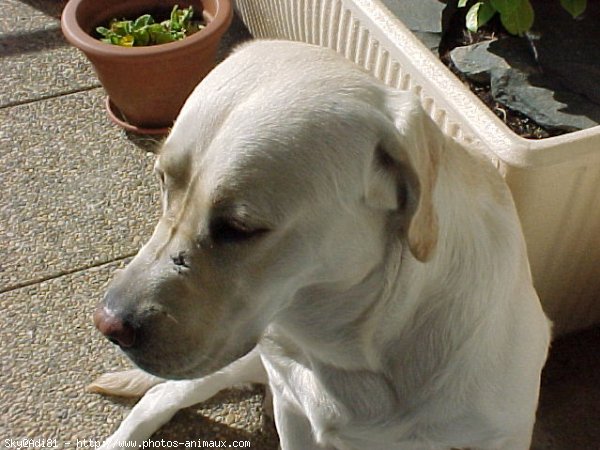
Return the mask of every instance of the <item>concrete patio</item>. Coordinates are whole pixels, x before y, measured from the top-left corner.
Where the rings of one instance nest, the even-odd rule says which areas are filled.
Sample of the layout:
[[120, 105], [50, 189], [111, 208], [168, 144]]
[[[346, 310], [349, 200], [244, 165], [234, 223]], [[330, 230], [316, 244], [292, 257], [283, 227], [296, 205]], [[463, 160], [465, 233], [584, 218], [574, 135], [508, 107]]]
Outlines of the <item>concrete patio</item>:
[[[132, 365], [92, 327], [91, 314], [114, 270], [125, 265], [150, 235], [159, 213], [158, 185], [152, 172], [156, 142], [151, 138], [128, 135], [107, 120], [103, 104], [105, 95], [86, 59], [62, 38], [59, 19], [64, 2], [56, 0], [0, 0], [0, 69], [3, 81], [0, 91], [0, 175], [1, 183], [0, 248], [0, 447], [10, 447], [5, 439], [56, 439], [59, 448], [73, 448], [83, 439], [101, 441], [113, 432], [135, 402], [85, 393], [85, 386], [103, 372], [128, 368]], [[600, 328], [596, 328], [557, 340], [545, 372], [534, 448], [540, 450], [600, 450]], [[269, 450], [277, 448], [277, 437], [272, 421], [262, 414], [262, 388], [223, 392], [207, 403], [186, 409], [154, 435], [153, 439], [250, 441], [252, 449]], [[221, 57], [236, 43], [250, 37], [237, 19], [223, 43]]]

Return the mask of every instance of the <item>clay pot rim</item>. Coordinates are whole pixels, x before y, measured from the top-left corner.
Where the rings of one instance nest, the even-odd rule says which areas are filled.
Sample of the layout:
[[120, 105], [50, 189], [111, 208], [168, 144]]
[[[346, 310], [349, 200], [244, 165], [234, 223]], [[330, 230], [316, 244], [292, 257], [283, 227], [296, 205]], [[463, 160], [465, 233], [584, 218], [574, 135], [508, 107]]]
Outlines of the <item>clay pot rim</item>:
[[71, 44], [87, 53], [103, 54], [115, 58], [127, 58], [146, 57], [150, 55], [159, 56], [191, 46], [198, 42], [214, 39], [215, 34], [220, 36], [220, 29], [228, 27], [233, 13], [232, 3], [228, 0], [217, 0], [217, 12], [202, 30], [179, 41], [163, 44], [141, 47], [132, 47], [128, 48], [105, 43], [93, 37], [80, 27], [78, 19], [78, 13], [82, 3], [96, 0], [68, 0], [61, 17], [61, 27], [66, 38]]

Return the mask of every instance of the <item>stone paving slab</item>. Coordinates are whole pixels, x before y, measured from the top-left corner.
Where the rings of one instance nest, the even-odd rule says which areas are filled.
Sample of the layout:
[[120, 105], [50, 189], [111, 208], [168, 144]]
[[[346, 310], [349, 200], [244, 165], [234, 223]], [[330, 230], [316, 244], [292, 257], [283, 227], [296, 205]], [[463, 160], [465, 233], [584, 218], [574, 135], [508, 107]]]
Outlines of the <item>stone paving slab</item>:
[[44, 17], [56, 19], [60, 19], [62, 11], [68, 0], [0, 0], [0, 6], [2, 14], [0, 18], [0, 29], [2, 29], [2, 24], [7, 22], [23, 20], [30, 17]]
[[157, 183], [152, 172], [154, 155], [139, 148], [126, 138], [124, 133], [107, 120], [103, 106], [104, 92], [100, 89], [88, 91], [8, 108], [0, 109], [0, 175], [3, 187], [0, 193], [0, 291], [82, 268], [100, 264], [135, 252], [150, 235], [160, 214]]
[[60, 29], [60, 1], [54, 2], [31, 1], [27, 3], [15, 0], [0, 0], [2, 11], [0, 18], [0, 64], [3, 82], [0, 86], [0, 107], [18, 104], [99, 86], [99, 84], [91, 66], [82, 54], [66, 42]]
[[91, 324], [91, 313], [94, 303], [99, 301], [101, 289], [119, 263], [109, 265], [0, 294], [0, 325], [2, 386], [0, 404], [4, 436], [12, 438], [22, 437], [35, 438], [39, 437], [69, 439], [76, 437], [78, 430], [90, 432], [95, 425], [99, 436], [108, 433], [123, 416], [126, 406], [113, 407], [110, 400], [84, 393], [84, 386], [95, 376], [107, 370], [116, 370], [129, 366], [117, 350], [106, 346]]
[[[59, 445], [85, 439], [103, 440], [113, 432], [134, 402], [105, 397], [85, 392], [85, 386], [103, 372], [130, 368], [131, 365], [120, 352], [94, 329], [91, 319], [92, 312], [114, 270], [123, 266], [123, 261], [105, 265], [0, 294], [0, 357], [1, 364], [0, 413], [0, 438], [49, 438], [58, 440]], [[277, 448], [273, 424], [262, 416], [262, 390], [254, 389], [246, 391], [227, 391], [207, 402], [182, 411], [156, 435], [155, 439], [175, 439], [182, 441], [194, 439], [233, 440], [251, 440], [253, 449], [270, 450]], [[76, 448], [72, 443], [68, 448]]]

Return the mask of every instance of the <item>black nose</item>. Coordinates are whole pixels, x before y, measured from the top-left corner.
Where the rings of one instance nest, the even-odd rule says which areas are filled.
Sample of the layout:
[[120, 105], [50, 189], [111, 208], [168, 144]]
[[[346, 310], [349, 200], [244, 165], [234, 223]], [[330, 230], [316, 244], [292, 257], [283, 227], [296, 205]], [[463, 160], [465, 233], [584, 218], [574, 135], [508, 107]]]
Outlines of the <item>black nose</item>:
[[128, 348], [134, 345], [136, 337], [136, 332], [133, 326], [126, 321], [118, 317], [115, 313], [108, 309], [103, 305], [99, 305], [93, 316], [94, 323], [97, 329], [112, 342], [124, 348]]

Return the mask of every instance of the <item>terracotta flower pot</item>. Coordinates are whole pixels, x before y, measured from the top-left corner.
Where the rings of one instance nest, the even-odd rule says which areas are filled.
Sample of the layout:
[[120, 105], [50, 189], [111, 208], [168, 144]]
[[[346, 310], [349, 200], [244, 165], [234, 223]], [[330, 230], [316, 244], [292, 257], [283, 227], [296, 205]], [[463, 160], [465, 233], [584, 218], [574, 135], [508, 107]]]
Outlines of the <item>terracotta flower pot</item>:
[[[129, 130], [141, 132], [164, 132], [171, 126], [184, 102], [193, 89], [214, 66], [220, 39], [231, 23], [233, 12], [231, 0], [70, 0], [63, 11], [61, 24], [64, 35], [70, 43], [81, 50], [91, 62], [100, 81], [108, 94], [107, 107], [112, 119]], [[92, 36], [97, 26], [105, 26], [112, 19], [134, 19], [145, 13], [167, 15], [176, 3], [183, 8], [193, 5], [196, 18], [201, 13], [207, 24], [203, 30], [176, 42], [152, 46], [127, 48], [104, 43]]]

